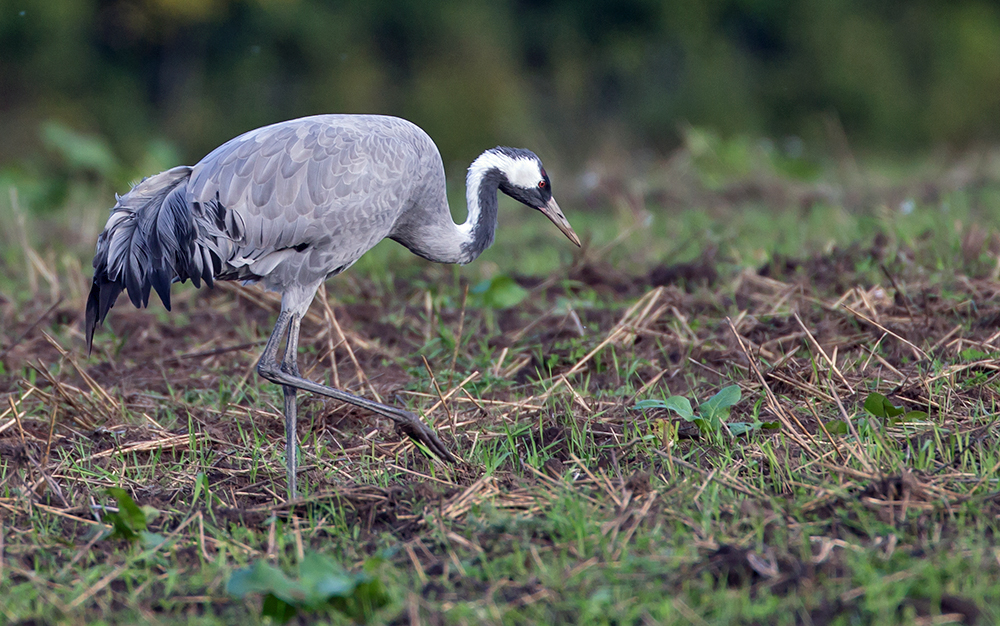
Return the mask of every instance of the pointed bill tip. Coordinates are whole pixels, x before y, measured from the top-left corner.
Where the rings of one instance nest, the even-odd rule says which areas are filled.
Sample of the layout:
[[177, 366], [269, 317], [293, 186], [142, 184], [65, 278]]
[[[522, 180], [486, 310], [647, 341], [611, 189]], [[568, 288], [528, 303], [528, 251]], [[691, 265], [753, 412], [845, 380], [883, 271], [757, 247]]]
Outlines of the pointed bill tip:
[[579, 247], [582, 247], [581, 241], [560, 209], [554, 197], [546, 204], [538, 209], [572, 242]]

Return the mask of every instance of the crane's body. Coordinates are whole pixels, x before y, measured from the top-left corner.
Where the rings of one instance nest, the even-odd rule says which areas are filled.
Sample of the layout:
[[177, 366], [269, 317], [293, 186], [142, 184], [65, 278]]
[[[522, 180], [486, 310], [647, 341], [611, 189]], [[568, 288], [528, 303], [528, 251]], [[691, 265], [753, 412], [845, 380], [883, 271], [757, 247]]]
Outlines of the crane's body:
[[[101, 324], [123, 290], [136, 307], [146, 306], [152, 289], [170, 309], [170, 283], [190, 279], [198, 286], [218, 280], [256, 281], [282, 295], [282, 311], [258, 366], [259, 374], [284, 386], [289, 490], [295, 497], [295, 389], [308, 390], [362, 406], [395, 420], [406, 432], [446, 460], [454, 459], [435, 434], [411, 413], [300, 378], [296, 358], [299, 323], [323, 280], [346, 269], [380, 241], [390, 237], [428, 260], [450, 263], [469, 263], [492, 243], [497, 221], [497, 189], [541, 211], [578, 246], [580, 242], [552, 198], [547, 176], [537, 157], [530, 151], [498, 147], [485, 152], [471, 165], [467, 181], [468, 219], [455, 225], [448, 208], [444, 168], [437, 147], [424, 131], [406, 120], [384, 116], [322, 115], [287, 121], [250, 131], [220, 146], [191, 168], [183, 165], [145, 179], [118, 200], [98, 241], [93, 285], [87, 305], [86, 334], [89, 349], [96, 326]], [[276, 361], [279, 344], [288, 338], [282, 363]]]

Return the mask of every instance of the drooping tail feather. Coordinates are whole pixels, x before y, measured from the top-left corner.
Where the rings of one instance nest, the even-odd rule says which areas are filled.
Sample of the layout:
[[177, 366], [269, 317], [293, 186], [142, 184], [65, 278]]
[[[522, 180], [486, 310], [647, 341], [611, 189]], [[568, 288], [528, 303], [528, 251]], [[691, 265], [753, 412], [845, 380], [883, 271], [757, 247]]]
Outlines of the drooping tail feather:
[[[170, 284], [190, 278], [198, 288], [203, 280], [210, 286], [222, 263], [218, 238], [230, 238], [213, 224], [224, 211], [217, 201], [208, 206], [188, 202], [184, 194], [192, 168], [183, 165], [145, 179], [118, 200], [104, 229], [98, 239], [94, 261], [94, 279], [87, 303], [85, 323], [88, 353], [91, 349], [94, 330], [102, 323], [122, 291], [126, 291], [132, 304], [138, 308], [147, 306], [151, 289], [156, 291], [166, 308], [170, 310]], [[214, 215], [204, 215], [207, 208]]]

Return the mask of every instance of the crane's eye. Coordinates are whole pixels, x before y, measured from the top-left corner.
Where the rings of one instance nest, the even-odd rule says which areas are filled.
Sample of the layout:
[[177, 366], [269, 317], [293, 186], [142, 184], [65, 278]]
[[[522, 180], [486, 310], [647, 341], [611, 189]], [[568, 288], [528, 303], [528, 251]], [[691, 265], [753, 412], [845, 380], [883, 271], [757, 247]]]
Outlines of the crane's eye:
[[546, 182], [543, 180], [538, 183], [538, 187], [543, 190], [546, 186]]

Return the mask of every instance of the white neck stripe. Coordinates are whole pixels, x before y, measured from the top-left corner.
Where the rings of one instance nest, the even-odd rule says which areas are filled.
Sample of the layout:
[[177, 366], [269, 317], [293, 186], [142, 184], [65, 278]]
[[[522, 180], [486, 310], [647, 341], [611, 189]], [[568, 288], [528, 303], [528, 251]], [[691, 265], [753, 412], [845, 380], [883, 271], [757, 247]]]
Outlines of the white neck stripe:
[[479, 197], [481, 182], [486, 173], [492, 169], [498, 169], [506, 178], [510, 184], [525, 188], [534, 188], [543, 180], [539, 162], [535, 159], [527, 157], [513, 157], [494, 150], [487, 150], [470, 165], [467, 176], [466, 195], [468, 210], [468, 216], [465, 222], [457, 227], [466, 235], [471, 235], [473, 227], [478, 220], [480, 212]]

